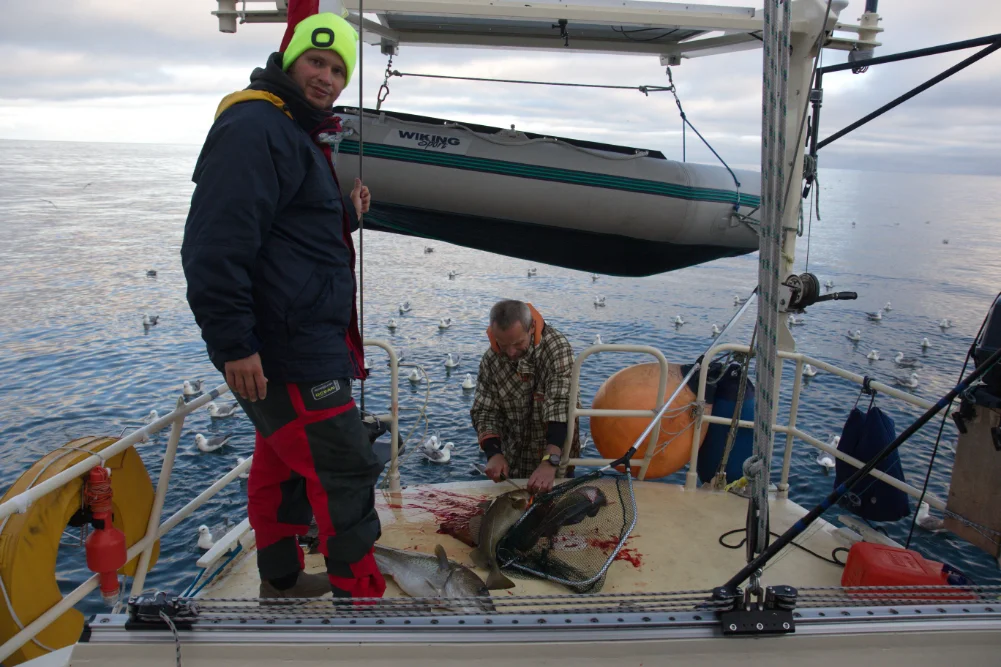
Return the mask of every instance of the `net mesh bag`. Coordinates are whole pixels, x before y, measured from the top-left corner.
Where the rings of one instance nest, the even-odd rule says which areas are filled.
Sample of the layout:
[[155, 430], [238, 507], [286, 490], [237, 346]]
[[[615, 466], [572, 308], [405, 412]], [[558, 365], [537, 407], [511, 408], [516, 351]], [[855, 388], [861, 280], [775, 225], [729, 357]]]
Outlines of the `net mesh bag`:
[[547, 494], [537, 496], [529, 509], [509, 531], [498, 545], [497, 558], [502, 567], [560, 583], [579, 593], [601, 591], [608, 568], [622, 548], [636, 523], [636, 507], [630, 475], [597, 471], [558, 485]]

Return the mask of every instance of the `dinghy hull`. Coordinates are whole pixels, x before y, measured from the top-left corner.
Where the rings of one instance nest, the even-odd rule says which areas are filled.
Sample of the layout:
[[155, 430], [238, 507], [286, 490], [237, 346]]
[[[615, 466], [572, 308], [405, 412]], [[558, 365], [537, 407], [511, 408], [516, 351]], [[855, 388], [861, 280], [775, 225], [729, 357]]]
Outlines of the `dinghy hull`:
[[[760, 178], [758, 173], [736, 170], [736, 179], [723, 167], [674, 162], [657, 152], [548, 137], [403, 114], [366, 112], [364, 123], [365, 180], [373, 192], [372, 211], [365, 217], [368, 228], [441, 240], [483, 250], [586, 271], [622, 275], [649, 275], [757, 250], [757, 233], [733, 214], [749, 214], [759, 203]], [[358, 174], [358, 113], [337, 108], [346, 130], [338, 149], [336, 165], [340, 182], [349, 184]]]

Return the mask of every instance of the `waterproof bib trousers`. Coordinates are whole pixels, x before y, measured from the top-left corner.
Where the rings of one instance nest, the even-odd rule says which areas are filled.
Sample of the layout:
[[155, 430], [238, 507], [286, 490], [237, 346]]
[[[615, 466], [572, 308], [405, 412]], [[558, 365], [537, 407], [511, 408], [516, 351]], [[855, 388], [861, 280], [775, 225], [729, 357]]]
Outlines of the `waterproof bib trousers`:
[[343, 378], [318, 382], [269, 384], [266, 398], [253, 402], [237, 397], [256, 429], [255, 449], [248, 482], [248, 516], [256, 535], [258, 567], [262, 581], [280, 579], [304, 569], [304, 556], [296, 536], [305, 535], [314, 515], [319, 529], [319, 547], [326, 561], [328, 575], [335, 598], [382, 597], [386, 584], [375, 563], [372, 547], [382, 531], [374, 503], [374, 486], [382, 470], [351, 394], [351, 381]]

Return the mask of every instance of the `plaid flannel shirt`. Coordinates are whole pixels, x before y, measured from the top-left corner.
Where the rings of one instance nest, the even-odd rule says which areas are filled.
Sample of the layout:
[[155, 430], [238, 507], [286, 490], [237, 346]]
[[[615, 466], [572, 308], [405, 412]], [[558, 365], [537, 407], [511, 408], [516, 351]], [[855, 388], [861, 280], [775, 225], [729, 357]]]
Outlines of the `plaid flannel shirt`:
[[[498, 437], [513, 478], [528, 478], [540, 464], [545, 451], [548, 422], [568, 422], [569, 400], [574, 353], [566, 337], [550, 325], [546, 324], [539, 344], [531, 346], [528, 352], [515, 363], [490, 348], [481, 358], [476, 394], [471, 410], [471, 416], [480, 443], [491, 437]], [[570, 457], [580, 457], [579, 420], [575, 422]]]

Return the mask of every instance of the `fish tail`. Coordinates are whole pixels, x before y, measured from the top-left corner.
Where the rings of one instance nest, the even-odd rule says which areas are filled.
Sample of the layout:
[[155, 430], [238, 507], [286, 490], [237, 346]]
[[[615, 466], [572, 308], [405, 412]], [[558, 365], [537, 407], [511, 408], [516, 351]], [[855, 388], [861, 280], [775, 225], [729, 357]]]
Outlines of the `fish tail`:
[[516, 584], [507, 577], [498, 569], [494, 568], [489, 573], [486, 582], [486, 587], [490, 590], [514, 588]]

